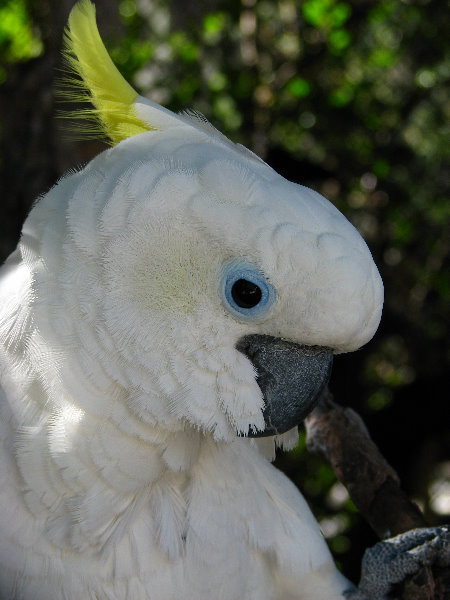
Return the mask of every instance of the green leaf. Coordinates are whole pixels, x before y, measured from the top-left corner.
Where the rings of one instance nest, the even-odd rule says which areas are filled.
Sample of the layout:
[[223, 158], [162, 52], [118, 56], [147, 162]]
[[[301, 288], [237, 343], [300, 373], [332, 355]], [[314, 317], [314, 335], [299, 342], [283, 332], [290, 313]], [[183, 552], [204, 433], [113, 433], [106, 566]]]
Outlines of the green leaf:
[[333, 0], [308, 0], [302, 3], [302, 12], [304, 17], [307, 22], [316, 27], [324, 27], [328, 21], [331, 6], [334, 4]]
[[329, 95], [328, 100], [331, 105], [337, 107], [337, 108], [345, 106], [351, 102], [353, 98], [354, 94], [352, 87], [345, 85], [335, 90]]
[[387, 176], [390, 170], [390, 166], [387, 160], [386, 160], [382, 158], [377, 158], [374, 162], [372, 168], [373, 173], [379, 178], [383, 178]]
[[346, 48], [350, 45], [352, 38], [351, 34], [347, 30], [343, 29], [339, 29], [330, 33], [329, 42], [331, 51], [335, 54], [339, 54]]
[[305, 79], [301, 77], [295, 77], [289, 81], [286, 86], [286, 90], [296, 98], [305, 98], [310, 94], [311, 90], [311, 84]]
[[6, 61], [12, 63], [20, 61], [24, 61], [39, 56], [43, 50], [43, 46], [40, 37], [33, 31], [24, 0], [10, 0], [6, 5], [0, 8], [0, 47]]

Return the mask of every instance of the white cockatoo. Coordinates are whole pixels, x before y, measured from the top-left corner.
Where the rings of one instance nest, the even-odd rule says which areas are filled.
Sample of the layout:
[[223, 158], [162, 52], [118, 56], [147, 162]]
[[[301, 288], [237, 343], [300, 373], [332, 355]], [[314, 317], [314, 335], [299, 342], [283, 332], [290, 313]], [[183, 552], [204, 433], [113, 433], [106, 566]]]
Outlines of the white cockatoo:
[[80, 170], [66, 176], [36, 203], [24, 225], [20, 244], [0, 271], [0, 444], [0, 598], [7, 600], [341, 600], [352, 585], [337, 571], [314, 517], [296, 487], [270, 463], [276, 446], [291, 448], [297, 441], [297, 426], [315, 402], [328, 377], [333, 354], [355, 350], [372, 338], [381, 317], [383, 285], [367, 246], [355, 228], [321, 195], [285, 180], [250, 151], [229, 141], [197, 113], [175, 114], [137, 94], [120, 75], [104, 49], [95, 24], [95, 8], [84, 0], [72, 9], [66, 41], [71, 66], [80, 76], [78, 97], [88, 93], [95, 107], [92, 112], [114, 145]]

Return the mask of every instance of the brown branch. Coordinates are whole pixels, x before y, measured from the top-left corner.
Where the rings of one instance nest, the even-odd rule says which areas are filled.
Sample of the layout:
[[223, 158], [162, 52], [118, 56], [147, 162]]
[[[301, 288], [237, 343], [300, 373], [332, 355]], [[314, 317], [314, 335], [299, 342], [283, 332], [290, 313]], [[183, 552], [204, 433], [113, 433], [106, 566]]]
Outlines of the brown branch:
[[353, 501], [363, 516], [381, 539], [389, 537], [417, 527], [423, 527], [427, 525], [417, 506], [412, 503], [400, 487], [400, 481], [396, 473], [384, 458], [371, 438], [360, 416], [350, 408], [345, 408], [336, 404], [328, 390], [323, 395], [319, 404], [306, 419], [308, 449], [312, 452], [324, 456], [331, 464], [338, 478], [346, 487]]
[[[363, 516], [381, 539], [393, 536], [418, 527], [425, 527], [427, 524], [421, 512], [401, 488], [399, 477], [382, 455], [370, 436], [360, 416], [352, 409], [339, 406], [334, 402], [331, 393], [326, 390], [317, 406], [305, 421], [307, 433], [307, 446], [310, 451], [326, 458], [332, 466], [338, 479], [345, 485], [351, 498]], [[404, 600], [444, 600], [450, 592], [450, 583], [449, 570], [424, 568], [405, 583], [400, 597]]]

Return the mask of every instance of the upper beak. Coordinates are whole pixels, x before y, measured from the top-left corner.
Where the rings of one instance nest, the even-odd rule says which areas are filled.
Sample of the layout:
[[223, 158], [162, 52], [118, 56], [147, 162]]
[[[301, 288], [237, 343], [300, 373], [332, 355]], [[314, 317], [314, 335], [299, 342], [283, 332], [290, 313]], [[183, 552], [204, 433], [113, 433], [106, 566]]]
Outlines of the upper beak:
[[264, 412], [265, 429], [261, 431], [249, 431], [247, 435], [251, 437], [261, 437], [281, 434], [301, 423], [318, 402], [322, 390], [328, 382], [331, 372], [333, 357], [331, 349], [322, 347], [300, 345], [267, 335], [252, 334], [241, 338], [235, 347], [250, 359], [257, 371], [257, 383], [262, 391], [265, 403]]

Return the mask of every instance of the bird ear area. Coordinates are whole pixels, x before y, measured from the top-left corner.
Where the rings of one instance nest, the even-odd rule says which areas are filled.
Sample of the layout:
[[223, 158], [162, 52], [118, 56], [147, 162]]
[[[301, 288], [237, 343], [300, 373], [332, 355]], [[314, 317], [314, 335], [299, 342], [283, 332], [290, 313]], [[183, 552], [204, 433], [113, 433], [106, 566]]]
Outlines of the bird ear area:
[[114, 64], [104, 45], [97, 28], [95, 7], [90, 0], [80, 0], [71, 11], [64, 37], [65, 74], [58, 83], [57, 95], [61, 101], [87, 104], [83, 108], [64, 112], [61, 116], [65, 118], [74, 119], [78, 122], [75, 133], [79, 139], [90, 139], [107, 138], [110, 144], [114, 145], [131, 136], [148, 131], [165, 129], [186, 124], [186, 119], [139, 95], [124, 78]]

